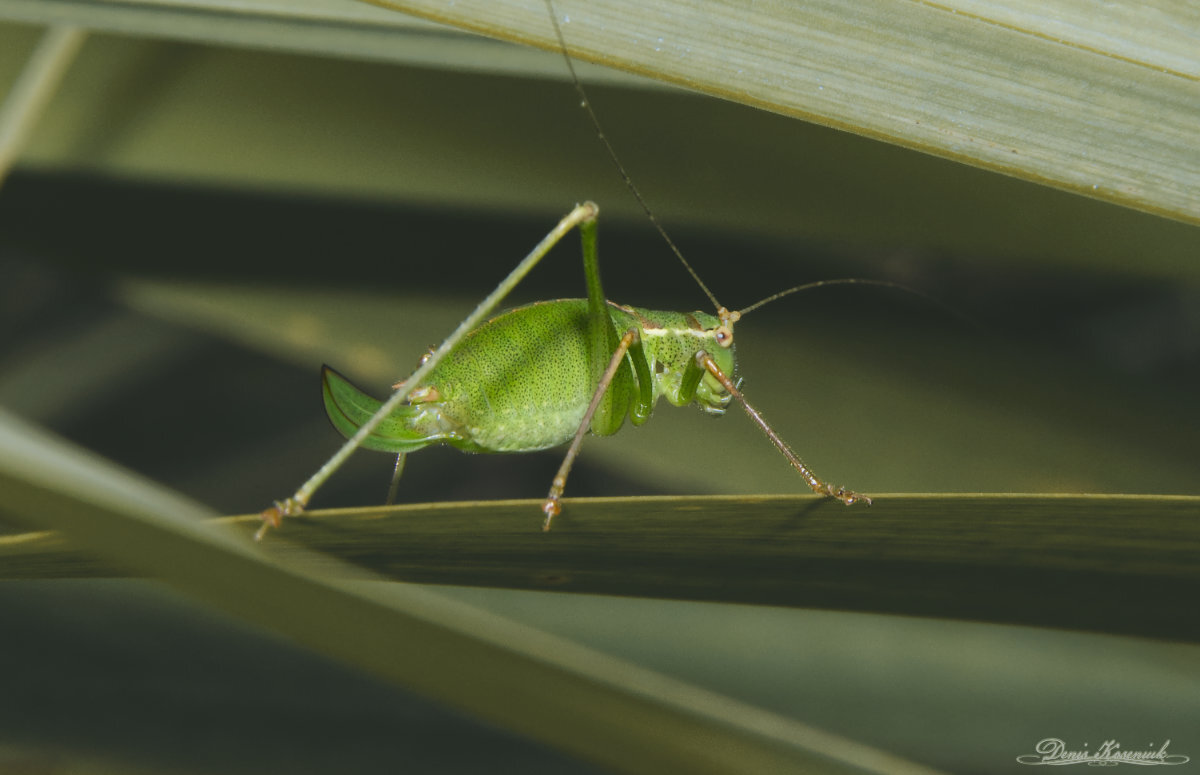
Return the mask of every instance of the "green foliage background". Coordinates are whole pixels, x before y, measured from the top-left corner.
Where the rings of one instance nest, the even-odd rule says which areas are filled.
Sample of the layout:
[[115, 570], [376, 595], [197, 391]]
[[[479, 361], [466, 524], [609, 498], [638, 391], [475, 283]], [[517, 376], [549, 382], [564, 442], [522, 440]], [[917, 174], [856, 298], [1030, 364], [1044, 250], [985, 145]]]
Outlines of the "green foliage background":
[[[787, 717], [950, 771], [1009, 772], [1042, 736], [1119, 737], [1129, 748], [1171, 736], [1180, 753], [1200, 755], [1194, 622], [1200, 437], [1195, 227], [747, 108], [679, 93], [590, 69], [583, 76], [610, 137], [661, 219], [725, 304], [740, 307], [781, 288], [822, 277], [863, 276], [900, 281], [930, 297], [852, 288], [799, 296], [749, 317], [737, 330], [744, 390], [820, 475], [881, 497], [867, 512], [795, 500], [766, 512], [761, 498], [584, 503], [547, 539], [532, 504], [328, 514], [271, 537], [286, 569], [292, 540], [361, 562], [389, 578], [540, 590], [446, 587], [441, 592]], [[174, 26], [165, 6], [134, 17], [118, 4], [78, 4], [80, 18], [120, 32], [91, 36], [0, 197], [6, 331], [0, 352], [0, 404], [227, 515], [251, 512], [292, 490], [338, 443], [321, 415], [316, 369], [326, 361], [381, 393], [464, 315], [576, 200], [599, 201], [606, 289], [614, 300], [651, 307], [694, 309], [704, 302], [633, 208], [563, 78], [561, 59], [388, 22], [372, 8], [313, 25], [308, 5], [275, 20], [206, 7]], [[0, 753], [36, 763], [53, 751], [92, 769], [320, 772], [350, 754], [360, 772], [422, 762], [442, 770], [479, 768], [430, 738], [474, 739], [486, 761], [549, 771], [583, 767], [384, 687], [400, 678], [378, 638], [336, 643], [322, 609], [286, 588], [239, 588], [222, 564], [196, 565], [190, 540], [160, 543], [114, 517], [72, 546], [26, 525], [87, 526], [90, 475], [49, 458], [32, 490], [27, 451], [14, 441], [6, 459], [3, 608], [21, 636], [8, 639], [11, 661], [42, 667], [8, 688]], [[568, 496], [795, 493], [794, 474], [736, 411], [720, 422], [663, 406], [646, 428], [588, 442]], [[409, 503], [538, 497], [547, 486], [557, 455], [486, 458], [432, 450], [412, 458], [401, 495]], [[510, 702], [513, 718], [483, 717], [617, 768], [647, 767], [648, 754], [607, 759], [579, 723], [539, 734], [519, 720], [548, 700]], [[364, 454], [322, 494], [317, 506], [374, 505], [386, 488], [388, 460]], [[37, 37], [28, 4], [0, 2], [0, 79], [13, 79]], [[521, 290], [524, 300], [582, 294], [577, 248], [568, 240]], [[212, 608], [249, 618], [380, 677], [369, 680], [210, 612]], [[477, 714], [479, 696], [455, 682], [452, 651], [443, 677], [422, 691]], [[147, 583], [110, 580], [130, 569], [178, 583], [208, 610]], [[62, 695], [82, 709], [76, 722], [59, 722], [50, 699]], [[1076, 493], [1137, 493], [1144, 499], [1065, 499]], [[1024, 499], [953, 497], [978, 492], [1042, 494]], [[426, 716], [438, 720], [405, 735], [396, 731]], [[230, 703], [258, 711], [219, 720]], [[796, 750], [850, 751], [805, 741]], [[1174, 160], [1184, 181], [1197, 160]], [[119, 720], [156, 731], [130, 736]]]

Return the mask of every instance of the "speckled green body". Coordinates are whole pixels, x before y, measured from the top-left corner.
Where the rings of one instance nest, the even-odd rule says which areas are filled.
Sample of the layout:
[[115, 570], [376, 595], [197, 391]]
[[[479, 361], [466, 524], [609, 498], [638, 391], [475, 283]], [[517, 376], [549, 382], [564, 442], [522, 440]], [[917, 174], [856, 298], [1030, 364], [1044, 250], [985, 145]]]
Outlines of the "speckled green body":
[[[394, 411], [363, 444], [369, 448], [392, 452], [410, 452], [430, 444], [445, 443], [470, 452], [528, 452], [556, 446], [569, 441], [578, 429], [599, 382], [598, 364], [606, 367], [616, 347], [595, 352], [596, 335], [589, 321], [589, 301], [582, 298], [539, 302], [501, 314], [471, 332], [425, 379], [411, 402]], [[693, 360], [700, 349], [712, 355], [728, 375], [734, 372], [733, 348], [722, 348], [713, 341], [713, 331], [721, 322], [710, 314], [643, 310], [607, 302], [606, 308], [617, 336], [635, 328], [640, 346], [629, 351], [589, 428], [594, 434], [616, 433], [626, 417], [640, 425], [661, 396], [677, 406], [694, 402], [708, 413], [722, 414], [731, 397], [708, 373], [701, 375]], [[335, 425], [348, 436], [381, 405], [332, 372], [326, 372], [326, 407]], [[643, 394], [634, 358], [644, 358], [650, 389]], [[693, 385], [686, 385], [689, 370]]]

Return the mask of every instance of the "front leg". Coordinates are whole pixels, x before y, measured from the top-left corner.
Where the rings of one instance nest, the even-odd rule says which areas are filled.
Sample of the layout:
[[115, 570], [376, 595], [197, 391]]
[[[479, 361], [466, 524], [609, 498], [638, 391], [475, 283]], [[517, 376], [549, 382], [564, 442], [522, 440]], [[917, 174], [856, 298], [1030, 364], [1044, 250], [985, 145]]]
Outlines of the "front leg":
[[562, 463], [552, 482], [552, 486], [543, 505], [543, 511], [546, 515], [543, 527], [544, 532], [550, 529], [552, 519], [561, 512], [560, 500], [563, 493], [570, 470], [579, 452], [583, 438], [586, 434], [597, 411], [616, 374], [623, 364], [626, 354], [633, 343], [639, 341], [639, 334], [636, 328], [631, 328], [621, 337], [597, 386], [592, 398]]
[[791, 449], [787, 444], [769, 425], [758, 411], [748, 403], [735, 384], [720, 368], [707, 352], [700, 351], [695, 354], [695, 363], [698, 368], [712, 374], [721, 384], [743, 407], [745, 411], [789, 462], [800, 474], [813, 491], [820, 495], [832, 497], [848, 506], [861, 501], [869, 505], [873, 502], [870, 498], [842, 487], [825, 484], [811, 470]]

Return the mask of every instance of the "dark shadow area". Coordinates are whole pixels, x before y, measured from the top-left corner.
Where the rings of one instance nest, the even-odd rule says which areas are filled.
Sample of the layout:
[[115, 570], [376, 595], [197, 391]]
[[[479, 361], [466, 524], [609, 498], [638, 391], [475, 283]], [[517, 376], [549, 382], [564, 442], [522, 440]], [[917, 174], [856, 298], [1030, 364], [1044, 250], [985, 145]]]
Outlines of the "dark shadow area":
[[0, 583], [0, 608], [9, 634], [0, 644], [0, 660], [23, 668], [7, 678], [0, 706], [0, 736], [6, 744], [83, 756], [100, 756], [157, 771], [208, 773], [374, 773], [417, 772], [588, 773], [601, 771], [423, 700], [394, 690], [352, 670], [211, 613], [166, 590], [134, 581]]

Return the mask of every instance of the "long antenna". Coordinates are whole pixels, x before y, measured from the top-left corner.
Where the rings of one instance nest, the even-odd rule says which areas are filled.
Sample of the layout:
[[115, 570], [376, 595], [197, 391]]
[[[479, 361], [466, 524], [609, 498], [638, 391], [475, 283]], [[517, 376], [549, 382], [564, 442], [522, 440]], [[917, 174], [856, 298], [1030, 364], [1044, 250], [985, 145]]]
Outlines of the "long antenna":
[[822, 287], [840, 285], [866, 285], [898, 289], [913, 293], [932, 301], [936, 301], [913, 289], [893, 281], [856, 278], [840, 278], [815, 281], [803, 284], [778, 292], [756, 302], [740, 310], [742, 317], [755, 310], [791, 294]]
[[917, 296], [952, 317], [972, 327], [979, 328], [979, 322], [937, 298], [915, 288], [894, 281], [862, 278], [838, 278], [815, 281], [803, 284], [775, 293], [748, 306], [739, 311], [739, 319], [744, 318], [747, 314], [775, 301], [794, 293], [828, 286], [847, 285], [865, 285], [899, 290]]
[[568, 52], [564, 36], [551, 0], [545, 0], [560, 48], [582, 107], [586, 112], [609, 156], [621, 177], [652, 224], [681, 263], [717, 310], [724, 309], [717, 299], [683, 255], [668, 234], [646, 202], [623, 165], [604, 131], [592, 107], [585, 90], [575, 70], [572, 58]]

